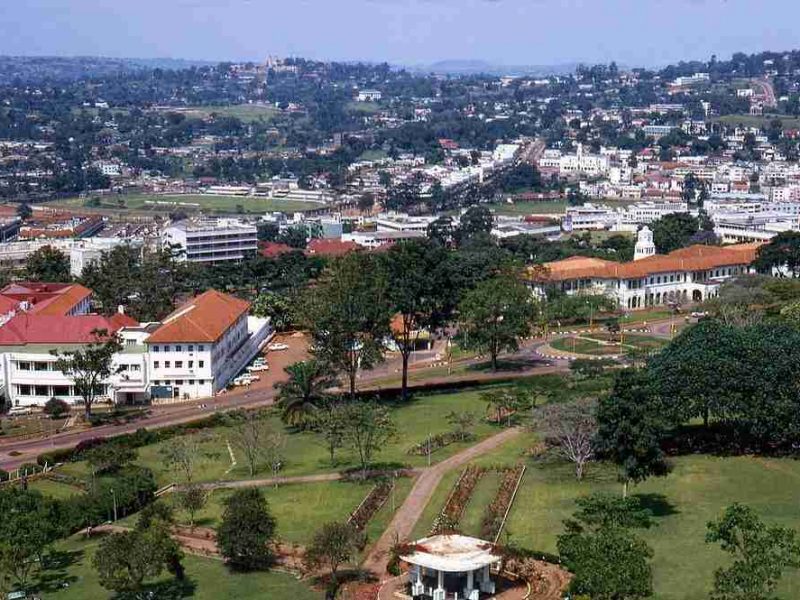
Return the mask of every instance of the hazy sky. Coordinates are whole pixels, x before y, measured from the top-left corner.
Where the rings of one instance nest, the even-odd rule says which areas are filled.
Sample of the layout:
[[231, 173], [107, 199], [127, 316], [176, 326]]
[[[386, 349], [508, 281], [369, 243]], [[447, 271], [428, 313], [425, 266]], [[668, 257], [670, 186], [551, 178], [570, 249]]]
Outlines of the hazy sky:
[[651, 65], [686, 59], [706, 59], [715, 52], [722, 59], [735, 51], [782, 50], [800, 47], [800, 1], [796, 0], [0, 0], [0, 54], [49, 55], [96, 55], [126, 57], [170, 57], [213, 60], [262, 59], [268, 55], [292, 55], [331, 60], [385, 60], [396, 63], [425, 63], [445, 59], [480, 59], [503, 64], [551, 64], [580, 61], [597, 62], [614, 60], [626, 65]]

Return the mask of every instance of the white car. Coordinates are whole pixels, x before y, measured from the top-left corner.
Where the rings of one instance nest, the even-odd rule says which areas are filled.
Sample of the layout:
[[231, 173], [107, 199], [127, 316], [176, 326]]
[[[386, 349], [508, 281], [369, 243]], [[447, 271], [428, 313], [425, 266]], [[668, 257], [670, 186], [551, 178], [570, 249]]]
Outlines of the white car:
[[233, 386], [241, 386], [250, 385], [255, 379], [250, 375], [242, 375], [233, 379]]
[[250, 373], [260, 372], [267, 371], [269, 370], [269, 366], [267, 364], [263, 363], [261, 364], [255, 364], [248, 367], [247, 366], [247, 371]]
[[287, 344], [281, 343], [273, 343], [268, 345], [268, 350], [273, 351], [279, 351], [288, 350], [289, 346]]

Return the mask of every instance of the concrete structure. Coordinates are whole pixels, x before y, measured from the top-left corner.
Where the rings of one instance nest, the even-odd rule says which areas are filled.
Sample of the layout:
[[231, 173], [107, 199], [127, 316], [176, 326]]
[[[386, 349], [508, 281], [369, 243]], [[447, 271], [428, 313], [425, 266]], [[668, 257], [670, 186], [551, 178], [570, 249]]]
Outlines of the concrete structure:
[[377, 90], [367, 89], [363, 90], [360, 90], [356, 96], [356, 100], [360, 102], [373, 102], [380, 101], [382, 96], [381, 92]]
[[141, 247], [144, 242], [140, 239], [132, 239], [105, 237], [92, 237], [94, 238], [75, 239], [30, 240], [0, 244], [0, 266], [11, 268], [23, 268], [29, 255], [46, 246], [51, 246], [70, 256], [70, 274], [75, 277], [80, 277], [84, 268], [89, 264], [100, 257], [102, 253], [108, 251], [117, 246], [127, 244], [136, 247]]
[[492, 544], [476, 538], [453, 534], [454, 535], [437, 535], [421, 539], [411, 544], [412, 550], [399, 558], [412, 567], [409, 573], [409, 585], [412, 598], [430, 598], [434, 600], [448, 600], [454, 598], [470, 600], [477, 600], [481, 598], [490, 598], [495, 595], [496, 585], [492, 578], [491, 567], [500, 562], [501, 557]]
[[162, 235], [162, 244], [175, 246], [182, 252], [178, 259], [191, 262], [216, 263], [231, 261], [238, 262], [256, 254], [257, 248], [257, 229], [255, 225], [246, 224], [234, 219], [218, 219], [219, 220], [183, 221], [176, 223], [165, 229]]
[[637, 233], [637, 239], [634, 250], [634, 261], [649, 257], [655, 255], [656, 251], [653, 239], [653, 233], [646, 225]]

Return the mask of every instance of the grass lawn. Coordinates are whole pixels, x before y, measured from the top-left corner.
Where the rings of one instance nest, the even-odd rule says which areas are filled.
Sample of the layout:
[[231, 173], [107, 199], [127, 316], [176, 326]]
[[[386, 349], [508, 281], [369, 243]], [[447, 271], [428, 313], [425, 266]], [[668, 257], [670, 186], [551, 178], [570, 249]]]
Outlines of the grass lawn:
[[[261, 488], [270, 506], [271, 511], [277, 522], [277, 537], [284, 541], [306, 545], [310, 542], [318, 526], [329, 521], [345, 521], [373, 487], [374, 483], [340, 482], [335, 481], [285, 485]], [[224, 510], [224, 502], [235, 490], [221, 489], [213, 492], [203, 510], [195, 516], [195, 525], [214, 528], [218, 527]], [[393, 513], [390, 498], [368, 525], [367, 533], [374, 542], [388, 523]], [[401, 504], [413, 484], [410, 478], [399, 478], [395, 494], [395, 508]], [[188, 514], [176, 507], [175, 515], [179, 523], [189, 524]], [[175, 497], [171, 496], [167, 501], [173, 501]], [[134, 516], [129, 524], [135, 522]]]
[[28, 485], [29, 489], [36, 490], [44, 494], [57, 499], [64, 499], [75, 495], [84, 494], [83, 490], [67, 484], [45, 478], [38, 478], [30, 481]]
[[796, 128], [800, 127], [800, 119], [786, 115], [770, 114], [758, 116], [759, 115], [739, 114], [733, 114], [716, 117], [712, 120], [729, 125], [740, 125], [748, 127], [752, 127], [767, 128], [774, 119], [780, 120], [784, 128]]
[[486, 507], [492, 502], [498, 490], [500, 484], [501, 478], [500, 474], [494, 471], [487, 471], [478, 482], [468, 503], [461, 518], [460, 527], [463, 533], [471, 536], [480, 537], [481, 524]]
[[509, 216], [518, 216], [532, 214], [548, 214], [559, 215], [563, 214], [567, 206], [566, 201], [521, 201], [523, 202], [507, 203], [509, 202], [497, 203], [488, 205], [489, 208], [498, 215]]
[[[189, 597], [199, 600], [218, 600], [222, 598], [236, 598], [241, 600], [271, 598], [277, 599], [290, 598], [294, 600], [320, 600], [323, 596], [288, 574], [277, 572], [250, 573], [244, 574], [232, 573], [218, 560], [186, 555], [183, 561], [187, 577], [194, 585], [194, 591]], [[51, 568], [34, 583], [39, 593], [47, 599], [68, 600], [103, 599], [114, 597], [112, 593], [101, 587], [91, 563], [100, 538], [96, 537], [86, 542], [81, 536], [75, 536], [57, 545], [60, 568]], [[166, 575], [158, 581], [166, 581], [170, 577]]]
[[16, 416], [9, 418], [3, 418], [0, 424], [0, 440], [6, 439], [6, 437], [19, 436], [29, 436], [48, 435], [56, 431], [65, 424], [67, 418], [51, 419], [40, 414], [34, 414], [32, 415], [26, 415]]
[[[98, 208], [139, 210], [172, 211], [179, 209], [190, 212], [200, 210], [230, 213], [238, 212], [238, 206], [246, 213], [260, 213], [277, 211], [292, 212], [300, 212], [321, 207], [319, 203], [288, 200], [276, 198], [204, 195], [200, 194], [173, 195], [126, 194], [99, 197], [101, 202]], [[71, 198], [46, 203], [50, 206], [68, 208], [84, 208], [88, 198]], [[158, 202], [164, 204], [152, 204]]]
[[597, 341], [592, 340], [575, 336], [570, 336], [562, 338], [556, 339], [549, 343], [553, 349], [573, 353], [602, 356], [605, 355], [617, 355], [624, 352], [624, 348], [622, 349], [617, 345], [604, 345]]
[[219, 105], [199, 106], [174, 109], [169, 109], [168, 112], [179, 112], [191, 118], [206, 118], [215, 113], [222, 117], [234, 117], [246, 123], [260, 121], [260, 120], [269, 121], [273, 119], [280, 111], [272, 105], [254, 104], [242, 104], [238, 105]]
[[[715, 568], [728, 563], [725, 555], [716, 547], [704, 542], [706, 522], [717, 517], [726, 506], [736, 501], [750, 504], [768, 522], [800, 528], [800, 461], [788, 459], [764, 459], [753, 457], [720, 458], [705, 456], [687, 456], [674, 460], [674, 470], [668, 477], [650, 480], [634, 488], [631, 493], [640, 495], [656, 516], [656, 526], [640, 533], [654, 551], [653, 567], [656, 596], [664, 600], [698, 600], [707, 598]], [[512, 540], [527, 548], [556, 553], [556, 538], [563, 530], [562, 521], [573, 513], [575, 497], [597, 491], [621, 492], [614, 468], [592, 464], [584, 482], [575, 481], [571, 465], [556, 464], [547, 466], [533, 465], [527, 470], [507, 524], [507, 530]], [[782, 582], [783, 598], [794, 598], [800, 586], [800, 572], [794, 572]]]

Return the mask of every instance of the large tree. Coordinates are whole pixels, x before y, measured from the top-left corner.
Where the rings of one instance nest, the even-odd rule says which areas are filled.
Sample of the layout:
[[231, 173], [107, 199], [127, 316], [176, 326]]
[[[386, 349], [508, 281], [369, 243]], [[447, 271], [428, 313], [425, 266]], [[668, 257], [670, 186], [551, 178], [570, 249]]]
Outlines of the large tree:
[[71, 281], [70, 267], [70, 260], [68, 256], [58, 249], [51, 246], [44, 246], [29, 255], [26, 262], [25, 269], [25, 277], [33, 281], [50, 282], [67, 282]]
[[623, 486], [623, 497], [627, 496], [628, 487], [631, 482], [638, 483], [652, 476], [662, 476], [668, 474], [669, 466], [661, 446], [665, 433], [665, 419], [653, 397], [646, 375], [640, 372], [630, 370], [618, 373], [611, 393], [600, 400], [597, 413], [598, 429], [596, 440], [598, 453], [618, 465]]
[[780, 233], [771, 239], [769, 243], [762, 246], [758, 249], [754, 266], [760, 272], [769, 274], [775, 272], [793, 277], [800, 275], [800, 232], [794, 231], [787, 231]]
[[536, 304], [529, 289], [512, 274], [501, 274], [479, 283], [475, 288], [466, 294], [459, 306], [460, 322], [468, 345], [490, 355], [492, 369], [497, 370], [497, 359], [500, 352], [504, 350], [516, 351], [519, 347], [519, 338], [530, 335], [537, 310]]
[[443, 324], [446, 314], [447, 271], [445, 267], [446, 252], [441, 246], [426, 240], [401, 243], [394, 246], [387, 252], [384, 258], [387, 286], [387, 294], [392, 310], [396, 315], [391, 325], [391, 335], [402, 357], [402, 398], [407, 400], [408, 376], [408, 366], [411, 353], [416, 347], [421, 335], [426, 332], [432, 337], [435, 328]]
[[76, 391], [83, 399], [85, 415], [89, 417], [97, 397], [103, 393], [106, 380], [112, 375], [119, 372], [119, 368], [113, 365], [114, 356], [123, 349], [122, 344], [118, 336], [111, 334], [106, 330], [93, 330], [93, 341], [76, 350], [62, 351], [52, 351], [57, 358], [55, 368], [72, 379]]
[[582, 479], [585, 466], [595, 455], [594, 440], [597, 431], [596, 410], [596, 401], [592, 399], [580, 399], [570, 402], [548, 404], [538, 409], [535, 419], [538, 426], [543, 432], [547, 440], [554, 443], [560, 454], [575, 465], [575, 475], [578, 480]]
[[395, 435], [396, 429], [390, 413], [386, 407], [373, 402], [354, 402], [343, 406], [341, 415], [344, 425], [344, 436], [358, 456], [362, 471], [362, 476], [366, 477], [366, 472], [374, 454], [384, 448], [386, 444]]
[[313, 353], [319, 360], [342, 372], [347, 376], [351, 398], [355, 397], [358, 369], [367, 369], [383, 359], [384, 343], [389, 331], [390, 310], [386, 295], [385, 278], [375, 259], [369, 255], [359, 252], [353, 252], [340, 259], [324, 276], [321, 282], [308, 291], [304, 308], [305, 316], [312, 337]]
[[314, 359], [310, 359], [291, 364], [285, 368], [288, 378], [285, 382], [276, 383], [278, 390], [277, 401], [283, 421], [292, 425], [302, 425], [312, 423], [315, 418], [315, 413], [327, 403], [331, 401], [328, 390], [336, 384], [336, 379], [331, 369], [323, 362]]
[[357, 556], [359, 547], [363, 544], [365, 538], [350, 523], [330, 522], [322, 525], [315, 534], [305, 553], [305, 564], [313, 570], [324, 566], [330, 571], [333, 585], [331, 587], [335, 589], [337, 582], [337, 572], [342, 565], [351, 561]]
[[784, 571], [788, 568], [800, 568], [800, 545], [795, 531], [789, 528], [764, 524], [752, 508], [736, 503], [726, 508], [723, 514], [716, 520], [708, 523], [707, 542], [720, 544], [721, 548], [732, 556], [733, 562], [730, 566], [717, 569], [714, 575], [714, 586], [710, 598], [714, 600], [774, 600], [774, 591]]
[[222, 555], [230, 566], [236, 570], [249, 571], [267, 568], [272, 560], [272, 553], [269, 544], [272, 540], [275, 532], [276, 522], [271, 513], [266, 499], [260, 490], [256, 488], [237, 490], [226, 500], [221, 522], [217, 533], [218, 545]]
[[693, 236], [700, 230], [700, 223], [697, 217], [692, 216], [688, 213], [673, 213], [664, 216], [651, 224], [651, 228], [653, 232], [653, 240], [657, 251], [661, 254], [665, 254], [686, 246], [690, 244]]

